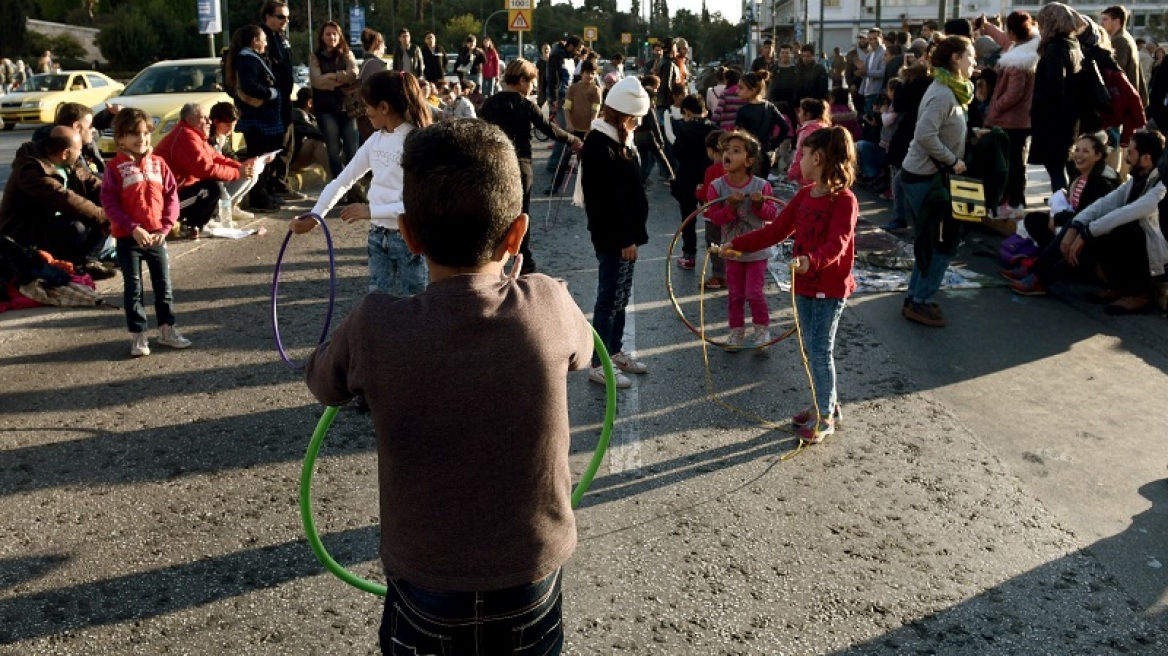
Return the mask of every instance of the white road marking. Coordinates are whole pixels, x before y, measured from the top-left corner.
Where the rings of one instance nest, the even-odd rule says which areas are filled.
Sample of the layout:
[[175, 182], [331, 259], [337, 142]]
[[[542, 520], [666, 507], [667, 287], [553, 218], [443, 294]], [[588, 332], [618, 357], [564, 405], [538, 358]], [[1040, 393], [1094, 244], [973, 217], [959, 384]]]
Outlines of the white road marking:
[[[642, 468], [641, 443], [638, 428], [639, 400], [639, 386], [652, 373], [643, 375], [629, 375], [633, 380], [633, 386], [625, 390], [618, 390], [617, 401], [617, 417], [608, 451], [609, 469], [611, 474], [636, 473]], [[623, 338], [624, 352], [636, 354], [635, 284], [633, 285], [626, 310], [626, 320]]]

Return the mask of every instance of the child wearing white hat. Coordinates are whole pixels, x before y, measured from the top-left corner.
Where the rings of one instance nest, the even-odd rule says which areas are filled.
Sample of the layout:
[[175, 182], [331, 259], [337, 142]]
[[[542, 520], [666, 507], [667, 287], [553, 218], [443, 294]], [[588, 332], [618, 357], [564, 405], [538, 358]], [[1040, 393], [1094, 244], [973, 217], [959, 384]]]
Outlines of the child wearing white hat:
[[[647, 243], [648, 202], [640, 178], [640, 164], [633, 143], [633, 132], [641, 117], [650, 111], [650, 99], [637, 78], [626, 78], [617, 82], [608, 92], [598, 118], [594, 120], [579, 156], [581, 165], [576, 200], [583, 202], [588, 219], [588, 227], [598, 262], [598, 284], [592, 324], [612, 357], [618, 388], [630, 388], [633, 382], [624, 374], [645, 374], [648, 368], [631, 354], [623, 351], [623, 336], [627, 304], [631, 294], [634, 270], [639, 247]], [[594, 355], [589, 377], [595, 384], [606, 384], [598, 357]]]

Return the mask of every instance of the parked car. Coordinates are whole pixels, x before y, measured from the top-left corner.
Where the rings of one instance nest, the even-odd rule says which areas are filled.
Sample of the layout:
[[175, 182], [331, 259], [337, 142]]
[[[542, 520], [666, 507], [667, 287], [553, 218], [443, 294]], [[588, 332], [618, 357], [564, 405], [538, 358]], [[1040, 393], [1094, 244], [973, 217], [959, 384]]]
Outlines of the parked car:
[[[182, 106], [192, 102], [197, 103], [209, 112], [211, 106], [222, 101], [232, 102], [232, 98], [224, 91], [220, 61], [217, 57], [197, 59], [171, 60], [158, 62], [142, 70], [125, 88], [121, 94], [110, 98], [94, 109], [99, 112], [107, 104], [115, 104], [143, 110], [153, 118], [155, 129], [152, 136], [152, 143], [156, 144], [176, 126]], [[112, 130], [107, 129], [101, 133], [98, 144], [100, 152], [105, 156], [112, 156], [116, 151]], [[236, 133], [233, 137], [233, 145], [238, 151], [242, 146], [242, 135]]]
[[18, 124], [50, 124], [54, 121], [58, 105], [67, 102], [77, 102], [91, 107], [123, 91], [123, 85], [96, 71], [63, 71], [65, 72], [33, 75], [22, 84], [19, 90], [0, 97], [0, 116], [5, 130], [11, 130]]

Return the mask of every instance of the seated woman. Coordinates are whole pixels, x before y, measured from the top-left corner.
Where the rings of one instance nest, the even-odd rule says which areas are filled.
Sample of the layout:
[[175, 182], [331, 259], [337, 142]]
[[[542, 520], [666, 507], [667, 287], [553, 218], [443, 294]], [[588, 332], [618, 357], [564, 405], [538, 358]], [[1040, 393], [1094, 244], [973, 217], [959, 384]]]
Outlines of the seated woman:
[[1075, 144], [1072, 159], [1078, 174], [1067, 189], [1052, 197], [1050, 212], [1032, 212], [1027, 214], [1024, 220], [1025, 230], [1041, 249], [1047, 246], [1061, 228], [1071, 221], [1075, 214], [1119, 186], [1118, 174], [1105, 164], [1109, 151], [1101, 134], [1082, 134]]
[[[220, 102], [211, 107], [209, 114], [211, 125], [209, 140], [214, 149], [225, 156], [238, 161], [232, 145], [232, 135], [241, 114], [232, 102]], [[221, 197], [226, 195], [230, 200], [232, 211], [231, 219], [249, 220], [254, 218], [254, 214], [240, 208], [239, 203], [257, 182], [257, 176], [240, 176], [237, 180], [226, 182], [219, 182]]]
[[290, 167], [291, 172], [299, 172], [315, 165], [320, 167], [325, 182], [331, 181], [328, 153], [324, 135], [320, 130], [313, 112], [313, 92], [311, 88], [305, 87], [299, 90], [292, 109], [293, 132], [293, 157]]

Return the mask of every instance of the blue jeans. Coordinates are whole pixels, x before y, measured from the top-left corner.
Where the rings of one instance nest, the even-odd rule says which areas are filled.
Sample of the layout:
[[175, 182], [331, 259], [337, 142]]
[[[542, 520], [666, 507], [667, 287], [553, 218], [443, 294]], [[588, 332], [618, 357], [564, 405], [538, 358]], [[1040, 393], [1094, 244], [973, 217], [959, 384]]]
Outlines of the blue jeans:
[[403, 580], [389, 580], [379, 635], [383, 655], [510, 655], [555, 656], [560, 655], [563, 645], [561, 569], [539, 581], [506, 589], [483, 592], [438, 592], [417, 587]]
[[884, 167], [886, 156], [886, 151], [877, 144], [869, 141], [858, 141], [856, 145], [862, 175], [867, 178], [874, 178], [880, 175]]
[[846, 303], [846, 299], [826, 298], [815, 298], [796, 294], [796, 305], [803, 344], [807, 354], [814, 386], [815, 400], [821, 417], [830, 417], [837, 401], [836, 380], [836, 372], [834, 360], [834, 343], [839, 321]]
[[[626, 308], [631, 295], [635, 265], [634, 261], [625, 260], [619, 252], [597, 253], [598, 265], [598, 284], [593, 316], [593, 326], [611, 356], [623, 350], [623, 337], [626, 315]], [[592, 367], [600, 366], [599, 355], [593, 354]]]
[[174, 325], [175, 319], [172, 308], [172, 289], [169, 273], [168, 252], [166, 243], [147, 247], [139, 246], [131, 236], [117, 239], [117, 260], [123, 274], [124, 288], [123, 300], [129, 333], [143, 333], [147, 327], [147, 319], [144, 308], [145, 291], [141, 279], [141, 263], [146, 262], [149, 271], [154, 297], [154, 304], [158, 325]]
[[[915, 265], [909, 280], [906, 296], [914, 303], [928, 303], [940, 289], [951, 256], [934, 250], [931, 255], [928, 271], [922, 271], [919, 265]], [[931, 181], [908, 183], [904, 182], [902, 175], [898, 174], [895, 179], [896, 190], [893, 195], [900, 194], [902, 208], [909, 225], [914, 227], [914, 233], [918, 233], [925, 220], [920, 214], [932, 183]]]
[[340, 174], [346, 165], [355, 155], [360, 144], [360, 139], [355, 119], [349, 118], [342, 114], [322, 113], [317, 116], [319, 127], [324, 137], [328, 154], [331, 172], [334, 178]]
[[497, 78], [483, 78], [482, 92], [484, 97], [488, 97], [496, 93], [496, 86]]
[[376, 225], [371, 228], [367, 242], [370, 277], [369, 291], [379, 291], [392, 294], [412, 295], [422, 292], [428, 284], [428, 269], [423, 257], [410, 252], [399, 232]]

